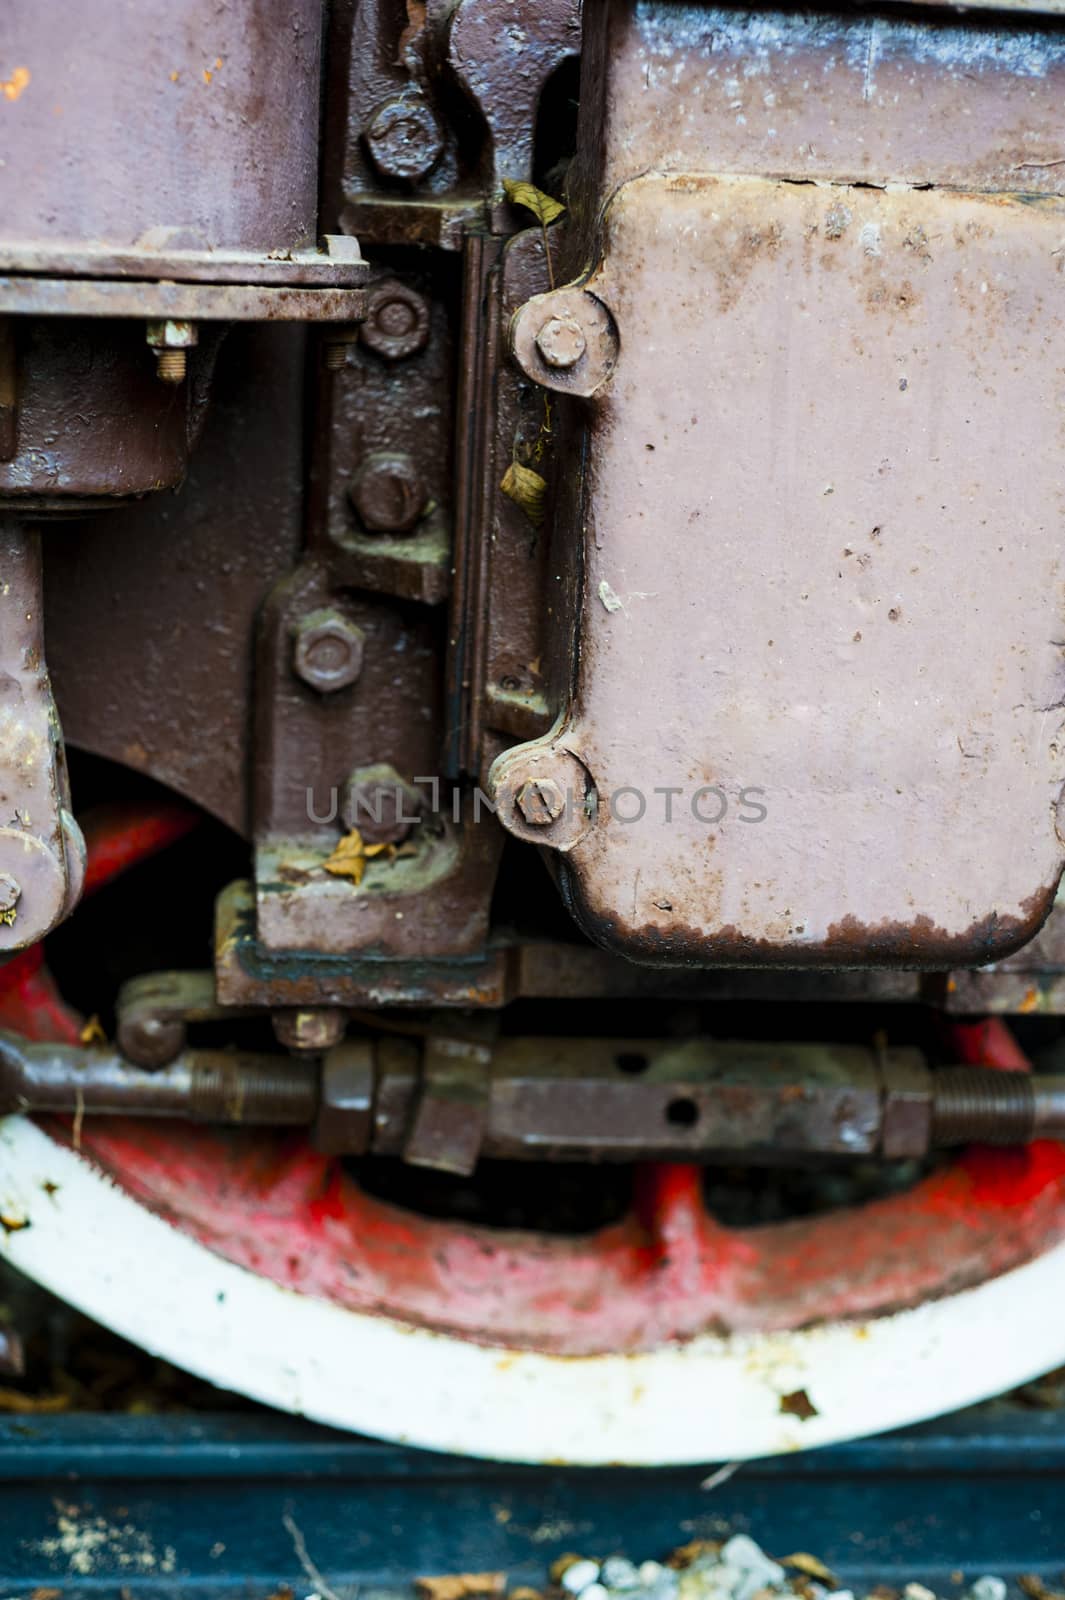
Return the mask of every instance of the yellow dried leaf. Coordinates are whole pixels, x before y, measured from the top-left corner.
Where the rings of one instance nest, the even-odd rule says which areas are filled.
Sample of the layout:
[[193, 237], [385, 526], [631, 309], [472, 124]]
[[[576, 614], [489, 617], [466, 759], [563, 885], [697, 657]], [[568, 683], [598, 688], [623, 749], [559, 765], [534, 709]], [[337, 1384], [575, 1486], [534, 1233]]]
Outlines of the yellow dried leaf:
[[9, 1387], [0, 1387], [0, 1412], [27, 1414], [42, 1413], [53, 1413], [68, 1410], [72, 1402], [70, 1396], [56, 1393], [37, 1395], [31, 1395]]
[[475, 1596], [498, 1596], [504, 1593], [506, 1585], [505, 1573], [497, 1572], [486, 1572], [422, 1577], [415, 1579], [415, 1587], [422, 1600], [466, 1600]]
[[92, 1014], [79, 1032], [80, 1043], [84, 1046], [88, 1046], [101, 1044], [106, 1045], [107, 1037], [97, 1014]]
[[545, 516], [546, 481], [537, 471], [512, 461], [500, 483], [501, 490], [521, 508], [533, 525], [539, 527]]
[[366, 867], [366, 848], [358, 829], [353, 829], [341, 839], [329, 857], [323, 864], [324, 870], [335, 876], [348, 878], [357, 886], [361, 883]]
[[548, 226], [558, 218], [566, 209], [564, 205], [527, 181], [504, 179], [503, 186], [506, 197], [510, 203], [520, 206], [530, 211], [543, 226]]
[[781, 1558], [781, 1564], [792, 1567], [809, 1576], [835, 1586], [835, 1577], [831, 1570], [817, 1557], [807, 1552], [798, 1552], [791, 1555]]

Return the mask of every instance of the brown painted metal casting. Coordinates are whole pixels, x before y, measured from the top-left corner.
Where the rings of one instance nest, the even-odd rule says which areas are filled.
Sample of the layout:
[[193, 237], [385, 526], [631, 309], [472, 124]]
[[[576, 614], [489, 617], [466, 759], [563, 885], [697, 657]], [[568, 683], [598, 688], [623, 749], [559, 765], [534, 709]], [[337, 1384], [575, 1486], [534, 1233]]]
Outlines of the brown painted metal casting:
[[[336, 1044], [351, 1009], [399, 1005], [485, 1011], [523, 997], [865, 997], [995, 1009], [1057, 1009], [1061, 984], [1052, 905], [1062, 864], [1062, 584], [1058, 548], [1065, 33], [1053, 16], [762, 12], [620, 0], [479, 0], [278, 5], [156, 1], [128, 11], [96, 0], [58, 41], [39, 6], [15, 0], [0, 23], [5, 78], [0, 106], [0, 494], [12, 619], [0, 639], [20, 736], [0, 740], [0, 777], [21, 858], [0, 861], [0, 943], [15, 949], [46, 932], [76, 901], [79, 860], [47, 674], [32, 551], [41, 540], [54, 696], [70, 743], [169, 784], [248, 839], [249, 873], [218, 901], [215, 975], [170, 1010], [148, 986], [119, 1038], [130, 1058], [158, 1070], [182, 1050], [187, 1020], [268, 1011], [286, 1047], [308, 1053]], [[481, 1069], [449, 1058], [427, 1073], [445, 1106]], [[411, 1160], [433, 1146], [432, 1118], [402, 1136]], [[88, 36], [108, 74], [84, 70]]]

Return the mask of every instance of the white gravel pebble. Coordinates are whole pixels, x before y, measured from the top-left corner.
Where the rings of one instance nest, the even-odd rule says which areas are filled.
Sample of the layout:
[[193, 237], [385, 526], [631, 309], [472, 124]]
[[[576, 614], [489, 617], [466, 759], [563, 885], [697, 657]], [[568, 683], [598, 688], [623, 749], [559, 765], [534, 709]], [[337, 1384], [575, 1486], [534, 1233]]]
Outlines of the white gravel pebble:
[[[622, 1557], [610, 1557], [603, 1564], [600, 1575], [602, 1583], [611, 1591], [635, 1589], [641, 1586], [641, 1578], [640, 1573], [634, 1563]], [[989, 1595], [983, 1600], [995, 1600], [994, 1596]], [[656, 1563], [645, 1563], [650, 1566], [656, 1566]]]
[[582, 1595], [593, 1585], [598, 1586], [600, 1571], [599, 1563], [583, 1558], [571, 1564], [562, 1575], [561, 1584], [564, 1589], [573, 1595]]
[[973, 1582], [968, 1591], [969, 1600], [1006, 1600], [1008, 1589], [1006, 1582], [999, 1576], [985, 1575]]
[[746, 1535], [736, 1535], [725, 1544], [721, 1552], [722, 1577], [730, 1570], [735, 1579], [729, 1585], [734, 1600], [751, 1600], [760, 1588], [782, 1588], [787, 1580], [785, 1570], [765, 1554], [759, 1546]]
[[638, 1571], [639, 1581], [646, 1587], [653, 1587], [666, 1576], [668, 1570], [659, 1563], [652, 1560], [647, 1560], [640, 1564]]

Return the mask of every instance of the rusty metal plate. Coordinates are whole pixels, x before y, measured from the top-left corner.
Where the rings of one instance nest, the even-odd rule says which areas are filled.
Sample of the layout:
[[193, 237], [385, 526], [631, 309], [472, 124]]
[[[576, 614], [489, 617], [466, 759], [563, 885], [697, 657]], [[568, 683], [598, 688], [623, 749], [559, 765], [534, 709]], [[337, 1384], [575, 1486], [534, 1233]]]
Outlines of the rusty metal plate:
[[1065, 379], [1062, 309], [1065, 209], [1059, 201], [679, 175], [642, 177], [623, 186], [605, 213], [602, 264], [586, 286], [616, 319], [617, 363], [588, 406], [581, 621], [572, 698], [553, 739], [520, 750], [548, 758], [568, 777], [584, 768], [599, 804], [594, 819], [554, 837], [568, 901], [588, 934], [639, 959], [675, 963], [956, 965], [993, 960], [1034, 935], [1050, 907], [1064, 857], [1054, 815], [1065, 772], [1065, 584], [1060, 546]]

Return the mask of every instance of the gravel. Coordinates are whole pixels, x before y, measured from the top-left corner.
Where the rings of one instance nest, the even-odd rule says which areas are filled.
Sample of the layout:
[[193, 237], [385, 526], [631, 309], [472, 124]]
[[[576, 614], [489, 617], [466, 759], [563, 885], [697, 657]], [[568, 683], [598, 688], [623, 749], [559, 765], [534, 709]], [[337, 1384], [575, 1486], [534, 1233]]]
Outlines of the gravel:
[[[601, 1563], [579, 1556], [566, 1557], [556, 1564], [552, 1575], [564, 1600], [774, 1600], [778, 1595], [788, 1600], [937, 1600], [936, 1596], [922, 1584], [910, 1583], [901, 1592], [879, 1585], [872, 1596], [856, 1595], [852, 1590], [835, 1587], [829, 1571], [813, 1556], [801, 1553], [775, 1561], [750, 1536], [739, 1534], [722, 1543], [698, 1540], [676, 1552], [665, 1564], [650, 1559], [639, 1564], [615, 1555]], [[961, 1600], [1007, 1600], [1007, 1585], [1001, 1577], [985, 1575], [970, 1584]]]

